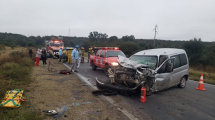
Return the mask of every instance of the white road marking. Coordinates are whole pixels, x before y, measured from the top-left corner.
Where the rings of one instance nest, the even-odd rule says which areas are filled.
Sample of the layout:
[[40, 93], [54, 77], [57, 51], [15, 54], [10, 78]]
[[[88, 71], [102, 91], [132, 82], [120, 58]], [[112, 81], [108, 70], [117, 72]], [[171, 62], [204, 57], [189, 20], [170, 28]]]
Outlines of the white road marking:
[[[136, 118], [130, 113], [125, 109], [120, 107], [120, 109], [117, 104], [114, 100], [109, 97], [105, 96], [100, 96], [104, 98], [110, 103], [114, 106], [117, 107], [118, 110], [120, 111], [131, 120], [139, 120]], [[98, 90], [98, 88], [96, 87], [88, 81], [88, 78], [87, 78], [82, 75], [78, 73], [75, 73], [78, 77], [86, 83], [94, 90]], [[72, 69], [67, 65], [64, 63], [63, 63], [70, 71]]]

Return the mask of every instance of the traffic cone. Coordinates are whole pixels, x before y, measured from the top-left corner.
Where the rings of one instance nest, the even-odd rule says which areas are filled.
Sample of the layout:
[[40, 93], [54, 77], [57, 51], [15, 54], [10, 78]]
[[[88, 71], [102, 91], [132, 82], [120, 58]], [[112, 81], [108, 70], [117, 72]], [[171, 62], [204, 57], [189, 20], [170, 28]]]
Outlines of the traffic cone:
[[203, 76], [203, 75], [202, 73], [200, 79], [199, 83], [198, 88], [195, 89], [199, 90], [203, 90], [203, 91], [207, 89], [204, 89]]
[[146, 88], [143, 86], [141, 89], [141, 102], [146, 102]]

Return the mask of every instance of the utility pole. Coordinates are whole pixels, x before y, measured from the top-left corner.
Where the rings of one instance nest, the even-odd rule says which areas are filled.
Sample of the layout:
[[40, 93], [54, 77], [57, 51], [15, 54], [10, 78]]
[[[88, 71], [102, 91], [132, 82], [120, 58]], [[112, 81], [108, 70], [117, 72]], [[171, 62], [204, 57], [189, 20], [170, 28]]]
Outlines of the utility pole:
[[157, 31], [158, 27], [159, 26], [155, 25], [155, 28], [152, 30], [155, 31], [154, 40], [154, 48], [155, 46], [155, 42]]

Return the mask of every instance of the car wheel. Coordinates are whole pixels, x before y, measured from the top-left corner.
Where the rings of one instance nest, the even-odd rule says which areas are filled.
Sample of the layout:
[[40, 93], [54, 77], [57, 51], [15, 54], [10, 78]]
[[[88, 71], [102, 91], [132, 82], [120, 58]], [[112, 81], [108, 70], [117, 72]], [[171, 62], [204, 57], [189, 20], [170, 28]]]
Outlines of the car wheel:
[[93, 60], [92, 62], [92, 70], [96, 70], [97, 66], [95, 66]]
[[182, 77], [179, 84], [177, 86], [180, 88], [185, 88], [186, 84], [186, 77]]
[[108, 76], [109, 76], [108, 69], [111, 67], [109, 65], [105, 65], [105, 75]]

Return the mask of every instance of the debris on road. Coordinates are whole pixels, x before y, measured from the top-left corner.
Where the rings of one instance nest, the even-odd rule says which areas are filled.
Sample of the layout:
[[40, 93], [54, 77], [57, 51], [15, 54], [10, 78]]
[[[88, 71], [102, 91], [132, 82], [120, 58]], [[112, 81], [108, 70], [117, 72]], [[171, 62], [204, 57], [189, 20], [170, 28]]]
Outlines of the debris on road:
[[100, 95], [110, 96], [113, 95], [117, 95], [117, 92], [115, 91], [110, 90], [106, 89], [102, 90], [98, 90], [92, 91], [92, 94], [97, 95], [95, 96]]
[[87, 102], [81, 103], [72, 103], [72, 106], [77, 106], [81, 105], [90, 104], [92, 102], [88, 101]]
[[53, 115], [57, 114], [57, 111], [55, 110], [43, 110], [44, 113], [48, 115]]
[[64, 114], [65, 114], [68, 109], [69, 108], [65, 105], [64, 105], [59, 109], [57, 110], [57, 114], [53, 116], [54, 119], [58, 119], [60, 117]]
[[62, 70], [58, 73], [61, 74], [71, 74], [71, 72], [67, 70]]

